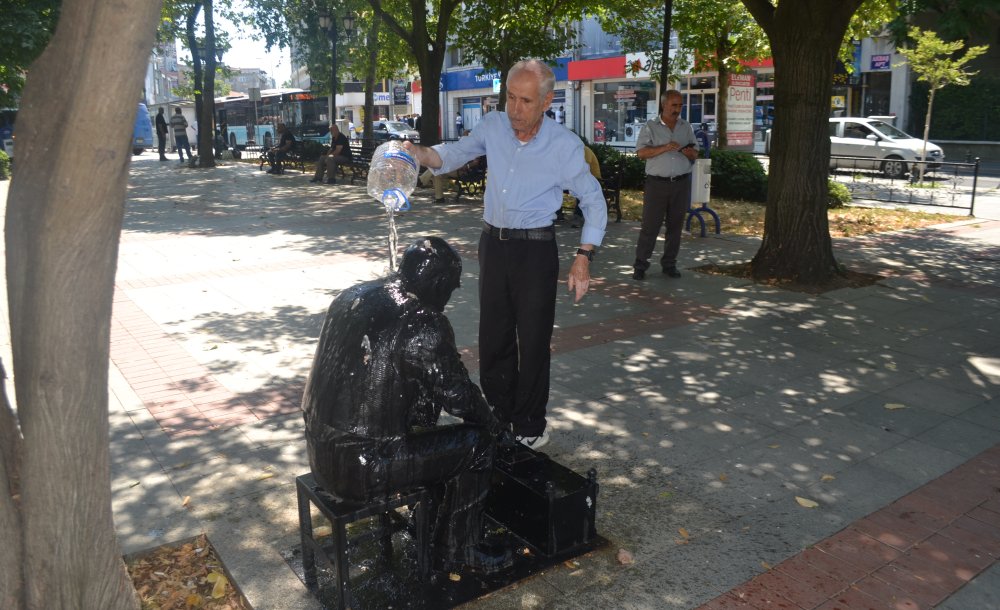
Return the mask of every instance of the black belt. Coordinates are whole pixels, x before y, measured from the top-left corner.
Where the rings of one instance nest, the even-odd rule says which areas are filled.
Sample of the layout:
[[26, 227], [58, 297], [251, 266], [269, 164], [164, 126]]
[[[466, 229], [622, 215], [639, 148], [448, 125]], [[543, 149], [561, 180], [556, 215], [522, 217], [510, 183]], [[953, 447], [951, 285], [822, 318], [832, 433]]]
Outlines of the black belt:
[[499, 238], [501, 240], [555, 240], [555, 231], [552, 225], [545, 227], [527, 229], [499, 228], [483, 222], [483, 231], [491, 236]]
[[655, 175], [647, 175], [647, 178], [652, 179], [669, 182], [674, 182], [689, 178], [692, 174], [690, 172], [670, 177], [659, 176]]

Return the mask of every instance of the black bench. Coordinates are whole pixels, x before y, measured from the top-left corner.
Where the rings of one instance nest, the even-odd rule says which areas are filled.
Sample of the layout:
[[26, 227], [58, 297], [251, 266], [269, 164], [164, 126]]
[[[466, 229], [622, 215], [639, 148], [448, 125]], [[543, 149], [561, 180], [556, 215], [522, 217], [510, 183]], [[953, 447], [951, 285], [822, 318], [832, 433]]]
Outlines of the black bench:
[[456, 201], [460, 199], [463, 195], [467, 195], [471, 197], [480, 197], [484, 195], [487, 175], [487, 164], [485, 155], [463, 166], [457, 170], [454, 180], [456, 191]]
[[601, 183], [602, 191], [607, 202], [609, 218], [613, 212], [616, 215], [615, 222], [621, 222], [622, 216], [620, 201], [620, 196], [623, 179], [623, 167], [621, 162], [607, 165], [603, 164], [600, 166], [602, 178], [598, 181]]
[[[417, 568], [420, 579], [426, 581], [430, 570], [430, 550], [428, 505], [429, 493], [422, 489], [403, 494], [397, 494], [383, 500], [377, 500], [370, 503], [354, 502], [337, 498], [319, 486], [311, 472], [296, 478], [296, 483], [304, 579], [307, 587], [314, 592], [319, 588], [315, 560], [317, 554], [329, 562], [334, 571], [338, 593], [338, 609], [357, 606], [348, 603], [349, 568], [348, 559], [348, 546], [376, 536], [380, 545], [381, 558], [387, 562], [392, 560], [392, 534], [406, 527], [406, 522], [396, 509], [409, 506], [412, 512], [412, 533], [415, 544]], [[331, 540], [324, 543], [318, 540], [314, 533], [312, 507], [316, 508], [331, 525]], [[348, 540], [348, 525], [369, 518], [378, 518], [378, 526], [364, 534]]]
[[[283, 171], [285, 167], [290, 166], [297, 169], [303, 173], [306, 172], [304, 160], [302, 154], [302, 143], [299, 141], [295, 141], [290, 149], [286, 154], [279, 164]], [[269, 164], [268, 157], [268, 148], [261, 148], [259, 158], [259, 169], [263, 171], [264, 165]]]
[[342, 177], [346, 179], [346, 170], [351, 169], [350, 185], [354, 185], [355, 179], [360, 179], [367, 180], [367, 177], [375, 147], [367, 144], [364, 145], [351, 147], [352, 155], [352, 161], [350, 165], [341, 165], [339, 169]]

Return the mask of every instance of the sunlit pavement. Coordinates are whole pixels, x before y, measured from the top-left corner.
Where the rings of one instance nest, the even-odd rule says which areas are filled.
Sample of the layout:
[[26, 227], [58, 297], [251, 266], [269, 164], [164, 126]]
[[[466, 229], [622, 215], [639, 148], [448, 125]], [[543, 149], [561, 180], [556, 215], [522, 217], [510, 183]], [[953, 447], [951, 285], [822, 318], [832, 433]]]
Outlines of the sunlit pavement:
[[[611, 546], [470, 605], [475, 608], [843, 608], [886, 607], [968, 609], [1000, 606], [1000, 446], [1000, 221], [960, 218], [947, 226], [834, 242], [838, 257], [848, 268], [885, 275], [877, 285], [813, 296], [689, 270], [698, 265], [746, 260], [758, 249], [758, 240], [724, 235], [683, 240], [679, 281], [652, 273], [640, 284], [629, 277], [637, 224], [613, 224], [593, 266], [594, 288], [579, 305], [566, 294], [558, 300], [550, 406], [551, 456], [582, 473], [593, 466], [599, 472], [598, 529]], [[298, 544], [294, 477], [309, 470], [298, 404], [326, 307], [339, 290], [387, 270], [386, 218], [360, 185], [313, 185], [297, 171], [274, 177], [240, 163], [212, 170], [190, 169], [146, 155], [134, 158], [119, 263], [112, 330], [111, 402], [113, 491], [116, 527], [126, 553], [206, 532], [254, 608], [310, 608], [314, 603], [279, 554]], [[475, 375], [476, 287], [481, 201], [431, 203], [431, 190], [417, 190], [412, 211], [397, 217], [401, 246], [424, 234], [442, 235], [460, 250], [465, 264], [463, 283], [447, 309], [469, 368]], [[579, 230], [563, 226], [558, 239], [567, 267]], [[620, 566], [615, 555], [621, 548], [631, 551], [636, 563]]]

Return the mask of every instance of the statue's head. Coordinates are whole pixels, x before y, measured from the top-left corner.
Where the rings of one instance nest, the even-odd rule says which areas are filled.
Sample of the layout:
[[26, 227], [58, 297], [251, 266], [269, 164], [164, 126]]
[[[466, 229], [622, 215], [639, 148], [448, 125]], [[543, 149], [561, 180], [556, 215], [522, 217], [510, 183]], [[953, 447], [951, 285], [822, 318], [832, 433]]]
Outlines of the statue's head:
[[459, 255], [445, 240], [437, 237], [423, 237], [411, 244], [403, 254], [399, 269], [402, 285], [405, 291], [413, 294], [425, 305], [439, 312], [443, 310], [453, 292], [460, 284], [462, 267]]

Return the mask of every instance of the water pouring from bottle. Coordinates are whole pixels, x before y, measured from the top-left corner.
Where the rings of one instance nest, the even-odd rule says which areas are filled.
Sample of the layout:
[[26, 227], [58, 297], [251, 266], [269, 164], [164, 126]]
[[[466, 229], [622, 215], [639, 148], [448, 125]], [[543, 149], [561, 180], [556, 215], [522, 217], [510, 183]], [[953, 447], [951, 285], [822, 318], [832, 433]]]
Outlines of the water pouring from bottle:
[[383, 204], [388, 218], [389, 230], [388, 240], [390, 273], [396, 269], [397, 233], [395, 219], [395, 212], [410, 210], [409, 198], [416, 186], [418, 175], [418, 165], [415, 159], [403, 146], [402, 141], [391, 140], [379, 146], [373, 154], [368, 175], [367, 189], [370, 196]]

